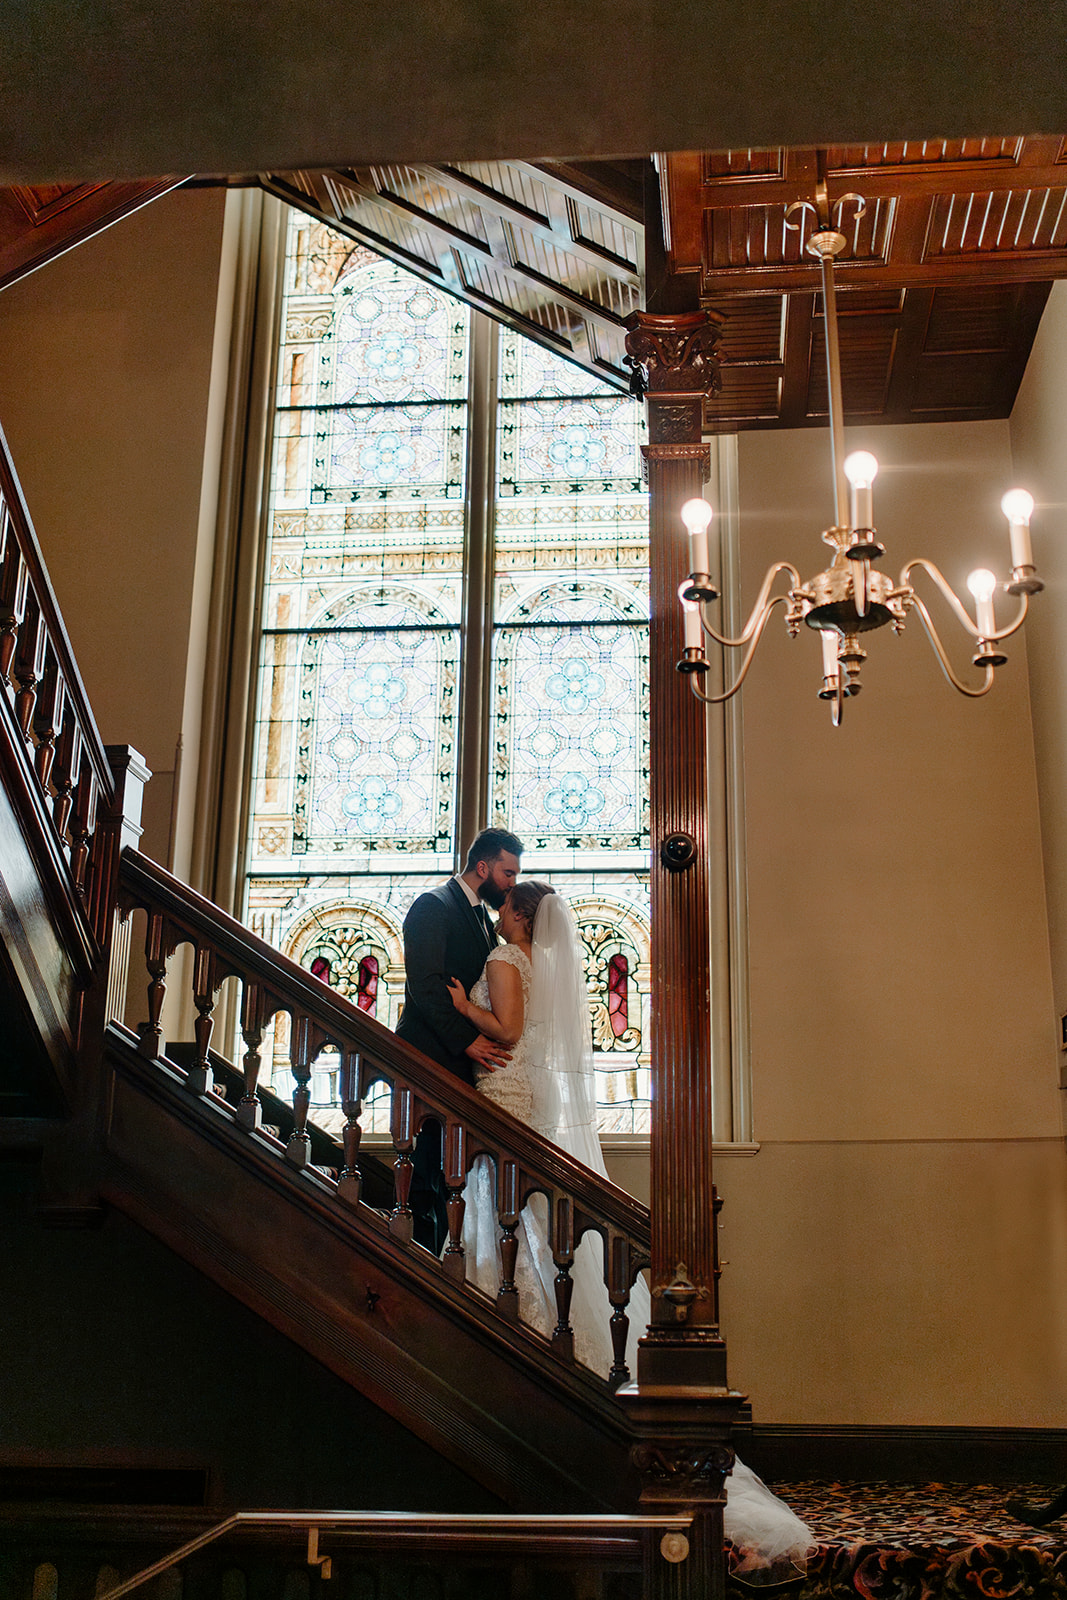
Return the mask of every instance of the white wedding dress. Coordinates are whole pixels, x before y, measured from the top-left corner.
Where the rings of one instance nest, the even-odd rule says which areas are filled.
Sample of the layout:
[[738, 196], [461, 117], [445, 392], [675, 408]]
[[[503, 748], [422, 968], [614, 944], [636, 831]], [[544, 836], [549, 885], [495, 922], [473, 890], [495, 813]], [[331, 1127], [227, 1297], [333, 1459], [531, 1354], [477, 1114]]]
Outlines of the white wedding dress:
[[[494, 947], [469, 997], [475, 1005], [489, 1011], [488, 963], [502, 960], [515, 966], [521, 978], [525, 1005], [523, 1030], [506, 1067], [477, 1073], [476, 1089], [604, 1178], [607, 1174], [597, 1132], [589, 1007], [573, 914], [563, 897], [551, 893], [540, 900], [534, 922], [532, 963], [516, 945]], [[802, 1565], [817, 1543], [806, 1525], [744, 1464], [737, 1460], [728, 1481], [724, 1531], [739, 1553], [735, 1572], [755, 1578], [779, 1575], [782, 1562]], [[602, 1244], [598, 1236], [587, 1232], [575, 1252], [570, 1318], [577, 1360], [606, 1378], [613, 1361], [608, 1322], [611, 1310], [604, 1281]], [[522, 1321], [548, 1337], [557, 1322], [554, 1282], [557, 1270], [550, 1251], [547, 1205], [544, 1196], [534, 1194], [522, 1212], [516, 1234], [519, 1244], [515, 1278]], [[494, 1166], [486, 1155], [473, 1163], [466, 1188], [463, 1233], [467, 1279], [495, 1298], [501, 1280], [500, 1231], [496, 1207]], [[638, 1277], [631, 1292], [626, 1360], [632, 1374], [636, 1369], [636, 1344], [650, 1320], [650, 1295], [643, 1277]]]

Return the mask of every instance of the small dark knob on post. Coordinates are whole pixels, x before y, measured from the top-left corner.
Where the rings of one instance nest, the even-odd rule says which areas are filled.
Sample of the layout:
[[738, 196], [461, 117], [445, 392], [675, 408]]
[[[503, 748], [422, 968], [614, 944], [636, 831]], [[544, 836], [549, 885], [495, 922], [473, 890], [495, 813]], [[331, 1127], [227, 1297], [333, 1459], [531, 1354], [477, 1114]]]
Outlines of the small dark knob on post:
[[696, 859], [697, 851], [696, 841], [688, 834], [681, 831], [668, 835], [661, 843], [660, 858], [663, 867], [669, 871], [680, 872], [692, 866]]

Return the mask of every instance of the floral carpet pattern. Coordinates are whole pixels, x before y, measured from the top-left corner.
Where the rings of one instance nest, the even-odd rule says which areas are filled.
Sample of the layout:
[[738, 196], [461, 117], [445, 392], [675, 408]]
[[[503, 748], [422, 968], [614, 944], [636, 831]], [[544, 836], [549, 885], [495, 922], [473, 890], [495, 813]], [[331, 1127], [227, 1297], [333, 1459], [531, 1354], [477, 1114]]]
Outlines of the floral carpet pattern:
[[1067, 1600], [1067, 1518], [1044, 1529], [1029, 1528], [1006, 1512], [1006, 1501], [1015, 1497], [1043, 1503], [1055, 1492], [1049, 1485], [997, 1485], [804, 1482], [772, 1485], [812, 1529], [819, 1544], [804, 1576], [757, 1585], [731, 1578], [733, 1595], [791, 1593], [806, 1600], [928, 1600]]

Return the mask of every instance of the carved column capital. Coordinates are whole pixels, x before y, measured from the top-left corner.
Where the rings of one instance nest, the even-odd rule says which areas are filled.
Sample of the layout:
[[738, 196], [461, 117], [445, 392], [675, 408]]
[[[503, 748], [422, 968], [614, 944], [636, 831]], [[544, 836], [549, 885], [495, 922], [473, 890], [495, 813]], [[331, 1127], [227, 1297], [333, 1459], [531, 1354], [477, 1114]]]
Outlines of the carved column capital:
[[729, 1443], [704, 1444], [690, 1443], [643, 1443], [632, 1446], [630, 1454], [632, 1463], [641, 1477], [643, 1485], [642, 1502], [647, 1503], [660, 1500], [683, 1504], [688, 1508], [707, 1502], [717, 1503], [725, 1500], [724, 1480], [734, 1463], [735, 1452]]
[[636, 312], [627, 319], [626, 360], [633, 374], [633, 388], [648, 401], [649, 436], [653, 447], [662, 444], [700, 443], [704, 398], [718, 392], [721, 385], [718, 345], [724, 314], [708, 310], [670, 315]]

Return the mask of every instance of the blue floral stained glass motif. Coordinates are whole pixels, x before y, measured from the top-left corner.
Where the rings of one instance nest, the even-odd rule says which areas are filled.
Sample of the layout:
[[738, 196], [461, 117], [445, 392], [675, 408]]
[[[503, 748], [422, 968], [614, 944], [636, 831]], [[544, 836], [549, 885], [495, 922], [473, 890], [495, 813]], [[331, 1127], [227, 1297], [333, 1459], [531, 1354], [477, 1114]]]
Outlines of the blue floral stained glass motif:
[[311, 499], [313, 503], [380, 498], [399, 489], [405, 496], [462, 495], [466, 423], [466, 309], [385, 262], [354, 264], [339, 280], [333, 326], [320, 344]]
[[294, 812], [294, 852], [408, 850], [450, 848], [454, 783], [454, 705], [458, 674], [458, 633], [418, 596], [382, 588], [358, 599], [336, 619], [336, 627], [311, 631], [301, 666], [301, 699]]
[[637, 851], [644, 849], [647, 826], [647, 785], [644, 774], [647, 715], [647, 628], [633, 598], [596, 583], [586, 583], [576, 596], [573, 583], [550, 584], [528, 597], [499, 630], [495, 666], [495, 699], [498, 731], [494, 802], [498, 815], [507, 816], [529, 849]]

